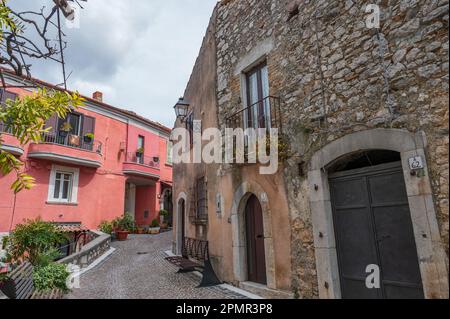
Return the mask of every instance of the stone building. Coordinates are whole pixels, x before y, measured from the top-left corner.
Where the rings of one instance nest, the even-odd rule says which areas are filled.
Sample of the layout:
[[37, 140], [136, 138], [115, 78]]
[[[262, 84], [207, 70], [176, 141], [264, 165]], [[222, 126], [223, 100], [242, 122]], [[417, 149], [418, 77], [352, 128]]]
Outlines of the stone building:
[[[375, 11], [368, 1], [325, 1], [227, 0], [217, 4], [185, 95], [191, 112], [187, 118], [177, 121], [176, 126], [200, 130], [212, 127], [223, 129], [230, 123], [280, 128], [287, 150], [275, 175], [259, 175], [259, 165], [199, 164], [178, 164], [174, 166], [174, 203], [177, 213], [175, 225], [174, 248], [180, 254], [183, 236], [207, 239], [214, 267], [220, 279], [268, 297], [329, 298], [448, 298], [448, 0], [379, 1], [380, 28], [373, 27]], [[365, 284], [371, 265], [377, 265], [381, 272], [381, 289], [368, 289]], [[250, 121], [252, 115], [264, 121]]]

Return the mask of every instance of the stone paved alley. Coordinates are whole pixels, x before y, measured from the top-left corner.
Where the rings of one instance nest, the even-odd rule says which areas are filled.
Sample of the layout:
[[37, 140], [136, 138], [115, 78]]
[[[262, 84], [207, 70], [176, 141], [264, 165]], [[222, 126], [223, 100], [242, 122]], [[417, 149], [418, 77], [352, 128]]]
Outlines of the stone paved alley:
[[168, 232], [156, 236], [146, 235], [131, 235], [127, 241], [121, 242], [113, 242], [112, 246], [117, 250], [98, 266], [82, 275], [80, 281], [80, 289], [75, 289], [66, 297], [70, 299], [236, 299], [245, 297], [221, 286], [206, 288], [195, 288], [200, 282], [200, 278], [194, 274], [177, 274], [177, 268], [166, 261], [164, 252], [170, 249], [171, 245], [172, 233]]

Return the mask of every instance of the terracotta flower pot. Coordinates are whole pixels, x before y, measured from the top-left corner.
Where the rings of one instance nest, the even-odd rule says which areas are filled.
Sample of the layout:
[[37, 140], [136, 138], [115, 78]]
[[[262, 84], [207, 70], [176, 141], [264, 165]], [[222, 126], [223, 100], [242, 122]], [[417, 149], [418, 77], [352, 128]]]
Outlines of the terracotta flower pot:
[[119, 241], [123, 241], [127, 240], [128, 236], [128, 231], [117, 231], [117, 240]]

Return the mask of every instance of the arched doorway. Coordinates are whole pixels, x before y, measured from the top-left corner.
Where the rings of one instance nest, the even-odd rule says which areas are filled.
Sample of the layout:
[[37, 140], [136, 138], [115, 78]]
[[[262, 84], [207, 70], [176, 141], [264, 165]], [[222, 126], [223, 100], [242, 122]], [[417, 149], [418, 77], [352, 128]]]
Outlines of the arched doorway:
[[176, 202], [177, 208], [176, 233], [176, 253], [179, 255], [183, 254], [182, 253], [182, 248], [186, 235], [186, 198], [184, 194], [182, 194], [178, 199], [177, 204]]
[[245, 222], [247, 250], [247, 259], [248, 279], [249, 281], [265, 285], [267, 284], [265, 251], [264, 236], [264, 225], [261, 205], [258, 199], [255, 195], [251, 195], [246, 203], [245, 212]]
[[[413, 227], [401, 162], [400, 154], [393, 151], [372, 150], [353, 153], [338, 160], [328, 167], [328, 173], [337, 253], [342, 296], [346, 299], [407, 299], [420, 299], [424, 297]], [[367, 269], [374, 266], [376, 270], [375, 277], [370, 278], [371, 284], [368, 288], [366, 281], [368, 276]]]

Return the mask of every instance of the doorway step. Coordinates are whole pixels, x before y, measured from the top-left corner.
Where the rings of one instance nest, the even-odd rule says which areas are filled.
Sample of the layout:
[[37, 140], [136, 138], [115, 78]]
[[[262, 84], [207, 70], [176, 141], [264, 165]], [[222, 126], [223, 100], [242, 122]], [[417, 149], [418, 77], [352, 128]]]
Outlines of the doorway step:
[[265, 299], [294, 299], [294, 294], [290, 292], [268, 288], [267, 286], [252, 282], [241, 282], [239, 285], [240, 288], [247, 291], [260, 296], [264, 298]]

